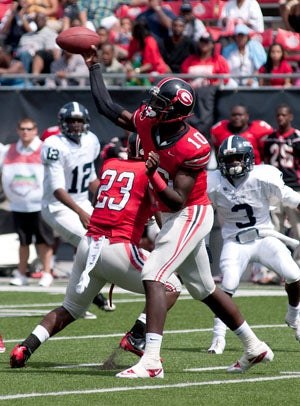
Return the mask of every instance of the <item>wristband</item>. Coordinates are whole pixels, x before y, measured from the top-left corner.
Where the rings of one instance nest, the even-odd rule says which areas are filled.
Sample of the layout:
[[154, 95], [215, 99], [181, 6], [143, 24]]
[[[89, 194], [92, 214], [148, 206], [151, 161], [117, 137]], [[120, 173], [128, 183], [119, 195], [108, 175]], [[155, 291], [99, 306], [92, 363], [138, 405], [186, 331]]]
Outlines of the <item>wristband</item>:
[[163, 191], [167, 188], [167, 184], [165, 182], [157, 172], [156, 172], [151, 176], [149, 176], [149, 179], [152, 186], [155, 191], [159, 193]]

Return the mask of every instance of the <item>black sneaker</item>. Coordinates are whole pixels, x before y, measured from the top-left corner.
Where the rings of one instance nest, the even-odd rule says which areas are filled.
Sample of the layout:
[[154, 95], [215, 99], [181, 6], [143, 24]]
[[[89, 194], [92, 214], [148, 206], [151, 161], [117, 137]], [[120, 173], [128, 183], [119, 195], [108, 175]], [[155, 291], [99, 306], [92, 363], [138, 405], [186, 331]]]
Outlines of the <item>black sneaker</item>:
[[11, 352], [10, 357], [10, 364], [11, 368], [22, 368], [26, 366], [28, 360], [32, 353], [31, 352], [29, 348], [23, 345], [19, 344], [15, 346]]
[[116, 307], [113, 303], [110, 307], [110, 305], [107, 299], [100, 293], [98, 293], [95, 297], [93, 301], [93, 305], [94, 304], [100, 309], [107, 312], [112, 311], [113, 311], [117, 308]]
[[144, 353], [145, 347], [145, 342], [146, 344], [145, 338], [137, 338], [133, 337], [132, 333], [128, 332], [122, 339], [120, 342], [119, 346], [126, 351], [129, 351], [135, 354], [140, 357], [142, 357]]

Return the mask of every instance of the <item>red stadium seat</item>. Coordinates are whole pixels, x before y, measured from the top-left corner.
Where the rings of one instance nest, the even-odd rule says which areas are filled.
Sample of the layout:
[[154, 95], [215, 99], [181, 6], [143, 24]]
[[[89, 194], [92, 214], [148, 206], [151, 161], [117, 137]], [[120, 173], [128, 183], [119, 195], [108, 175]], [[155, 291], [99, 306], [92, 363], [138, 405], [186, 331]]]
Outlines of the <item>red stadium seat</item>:
[[274, 42], [276, 42], [282, 45], [286, 50], [291, 51], [300, 51], [300, 34], [290, 31], [279, 28], [275, 37]]
[[273, 42], [274, 41], [273, 36], [274, 38], [274, 30], [271, 28], [270, 28], [261, 33], [253, 33], [251, 36], [251, 38], [260, 41], [265, 48], [269, 48]]
[[[225, 1], [217, 0], [212, 0], [210, 1], [191, 1], [192, 6], [194, 15], [198, 18], [202, 20], [215, 20], [219, 18], [220, 13]], [[128, 5], [120, 5], [115, 12], [116, 17], [120, 18], [125, 17], [130, 17], [133, 21], [137, 15], [144, 11], [148, 6], [142, 6], [136, 7]], [[173, 11], [174, 15], [179, 15], [180, 11], [181, 1], [175, 1], [173, 2], [162, 2], [162, 6], [168, 8]]]
[[1, 21], [6, 12], [10, 7], [12, 3], [12, 0], [0, 0], [0, 21]]

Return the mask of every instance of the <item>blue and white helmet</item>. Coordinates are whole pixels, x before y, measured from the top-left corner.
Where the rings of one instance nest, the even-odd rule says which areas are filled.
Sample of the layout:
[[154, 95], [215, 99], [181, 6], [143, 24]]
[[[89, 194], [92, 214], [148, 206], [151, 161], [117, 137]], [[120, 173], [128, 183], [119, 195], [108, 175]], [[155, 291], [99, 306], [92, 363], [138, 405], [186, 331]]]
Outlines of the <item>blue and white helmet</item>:
[[[237, 178], [241, 177], [253, 169], [254, 158], [254, 154], [252, 144], [248, 141], [242, 137], [238, 135], [232, 135], [225, 139], [219, 148], [217, 156], [220, 172], [221, 170], [222, 175], [226, 177]], [[237, 163], [238, 162], [240, 164], [233, 164], [233, 157]]]
[[58, 121], [62, 134], [69, 138], [74, 142], [79, 143], [82, 133], [87, 133], [89, 129], [90, 118], [88, 110], [84, 106], [77, 102], [70, 102], [61, 107], [58, 114]]

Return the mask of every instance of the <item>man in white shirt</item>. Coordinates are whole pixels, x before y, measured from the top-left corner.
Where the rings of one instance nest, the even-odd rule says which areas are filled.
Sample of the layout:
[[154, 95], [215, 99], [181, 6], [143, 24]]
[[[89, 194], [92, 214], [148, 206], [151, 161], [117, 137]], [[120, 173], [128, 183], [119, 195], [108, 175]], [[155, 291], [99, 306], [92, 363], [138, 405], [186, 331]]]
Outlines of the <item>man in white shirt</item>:
[[225, 3], [222, 9], [220, 17], [218, 21], [218, 25], [222, 28], [227, 31], [234, 31], [234, 27], [237, 25], [242, 24], [248, 25], [249, 29], [260, 33], [264, 31], [264, 24], [263, 15], [259, 3], [255, 0], [230, 0]]
[[4, 193], [9, 201], [14, 220], [16, 231], [18, 233], [20, 241], [18, 271], [11, 280], [9, 284], [20, 286], [28, 284], [26, 275], [29, 256], [29, 247], [33, 240], [34, 235], [37, 246], [39, 255], [43, 268], [43, 275], [39, 283], [42, 286], [47, 287], [52, 283], [53, 279], [51, 272], [51, 259], [53, 252], [54, 239], [52, 229], [46, 224], [41, 215], [41, 205], [43, 190], [43, 179], [44, 171], [40, 156], [42, 146], [42, 142], [39, 138], [36, 122], [30, 118], [24, 118], [19, 121], [17, 129], [19, 140], [15, 143], [10, 145], [6, 153], [3, 161], [2, 176], [2, 182]]

